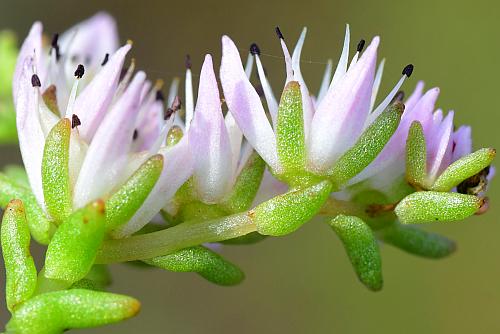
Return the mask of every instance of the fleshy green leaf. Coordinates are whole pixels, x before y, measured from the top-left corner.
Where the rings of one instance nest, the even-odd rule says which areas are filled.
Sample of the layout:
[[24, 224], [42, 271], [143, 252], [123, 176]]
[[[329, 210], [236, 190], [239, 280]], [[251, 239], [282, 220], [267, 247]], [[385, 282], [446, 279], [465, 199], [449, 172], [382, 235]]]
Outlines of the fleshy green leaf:
[[292, 179], [302, 172], [305, 166], [305, 143], [302, 100], [299, 82], [291, 81], [286, 86], [283, 91], [278, 111], [276, 128], [277, 150], [278, 158], [283, 169], [282, 173], [286, 179]]
[[386, 110], [370, 125], [360, 137], [354, 146], [342, 155], [329, 173], [330, 178], [334, 184], [334, 189], [340, 189], [345, 183], [358, 174], [372, 162], [382, 150], [398, 127], [404, 107], [402, 103], [396, 103], [388, 106]]
[[183, 136], [183, 132], [181, 128], [178, 126], [175, 125], [171, 127], [167, 135], [166, 141], [166, 145], [169, 147], [171, 147], [175, 145], [181, 140]]
[[404, 198], [395, 208], [395, 212], [401, 223], [406, 224], [437, 222], [445, 222], [462, 220], [476, 213], [483, 204], [484, 200], [475, 196], [456, 193], [447, 193], [428, 191], [422, 191], [413, 193]]
[[339, 237], [344, 245], [346, 251], [358, 277], [363, 284], [373, 291], [377, 291], [381, 289], [383, 285], [382, 271], [381, 266], [381, 259], [377, 242], [370, 228], [359, 217], [351, 216], [339, 215], [330, 222], [331, 227]]
[[23, 187], [15, 183], [8, 177], [1, 173], [0, 174], [0, 207], [5, 208], [12, 198], [19, 198], [23, 203], [25, 210], [28, 226], [33, 237], [36, 241], [42, 244], [48, 244], [56, 228], [52, 222], [48, 220], [45, 214], [38, 204], [34, 196], [29, 189]]
[[111, 276], [108, 269], [106, 265], [98, 264], [97, 265], [93, 265], [91, 269], [87, 275], [82, 280], [78, 281], [70, 287], [74, 289], [77, 288], [81, 288], [95, 290], [104, 290], [107, 286], [111, 284]]
[[254, 200], [261, 183], [266, 165], [262, 158], [261, 158], [255, 151], [248, 160], [237, 178], [232, 191], [227, 200], [224, 201], [221, 205], [227, 210], [232, 213], [241, 212], [249, 208]]
[[319, 183], [303, 189], [294, 190], [284, 194], [275, 197], [259, 205], [248, 213], [253, 220], [259, 233], [266, 235], [279, 236], [291, 233], [315, 216], [327, 199], [331, 191], [332, 185], [329, 181], [323, 181]]
[[70, 186], [69, 171], [69, 148], [70, 142], [71, 124], [69, 119], [64, 118], [55, 125], [49, 133], [46, 139], [42, 164], [42, 183], [45, 202], [48, 213], [57, 221], [61, 222], [70, 215], [72, 208], [72, 198]]
[[14, 313], [11, 319], [6, 326], [7, 334], [27, 333], [46, 334], [58, 334], [68, 329], [85, 328], [95, 327], [118, 322], [136, 315], [140, 308], [140, 302], [128, 296], [80, 289], [70, 290], [51, 292], [36, 296], [19, 307]]
[[144, 262], [150, 265], [174, 272], [195, 272], [211, 282], [216, 284], [225, 286], [239, 284], [244, 278], [244, 273], [237, 267], [224, 259], [219, 255], [206, 248], [200, 246], [183, 249], [174, 253], [146, 260]]
[[163, 167], [163, 155], [155, 155], [142, 164], [136, 172], [129, 178], [125, 184], [106, 201], [106, 224], [108, 229], [113, 229], [128, 222], [135, 213], [142, 205], [152, 190], [161, 174]]
[[491, 148], [484, 148], [461, 158], [450, 165], [446, 169], [435, 182], [431, 189], [437, 191], [447, 192], [458, 185], [464, 180], [477, 174], [491, 164], [496, 154], [496, 150]]
[[5, 210], [1, 227], [1, 243], [6, 272], [6, 296], [7, 306], [10, 311], [15, 310], [17, 306], [27, 300], [35, 291], [37, 279], [37, 273], [33, 258], [30, 253], [30, 234], [26, 219], [23, 203], [19, 200], [12, 200]]
[[427, 157], [426, 144], [422, 126], [419, 121], [414, 121], [410, 127], [406, 144], [406, 180], [412, 185], [421, 188], [424, 186], [426, 175]]
[[445, 237], [438, 234], [425, 231], [415, 226], [395, 224], [394, 225], [381, 231], [381, 237], [383, 241], [409, 253], [427, 258], [439, 259], [448, 256], [456, 250], [456, 246], [455, 242]]
[[75, 282], [83, 278], [87, 275], [93, 264], [98, 250], [102, 243], [106, 229], [105, 218], [104, 202], [98, 200], [75, 212], [65, 221], [60, 225], [48, 247], [46, 255], [45, 266], [45, 276], [49, 278], [71, 282]]

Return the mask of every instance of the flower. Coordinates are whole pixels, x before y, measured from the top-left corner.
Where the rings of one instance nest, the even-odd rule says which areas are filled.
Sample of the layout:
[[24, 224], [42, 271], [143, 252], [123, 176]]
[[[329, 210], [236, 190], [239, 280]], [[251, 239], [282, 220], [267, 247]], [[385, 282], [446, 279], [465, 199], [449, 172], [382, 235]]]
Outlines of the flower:
[[125, 58], [131, 48], [131, 42], [117, 49], [118, 41], [114, 21], [108, 14], [100, 13], [70, 29], [59, 37], [55, 34], [50, 50], [44, 49], [42, 42], [42, 25], [38, 22], [34, 24], [20, 51], [13, 82], [13, 92], [17, 115], [17, 125], [22, 156], [32, 190], [39, 204], [51, 217], [55, 218], [47, 204], [48, 180], [43, 179], [42, 164], [50, 133], [63, 118], [71, 121], [68, 167], [69, 173], [70, 210], [78, 209], [97, 199], [109, 199], [149, 159], [158, 154], [162, 156], [163, 166], [157, 181], [145, 200], [128, 222], [114, 232], [114, 237], [123, 237], [136, 231], [149, 222], [170, 199], [192, 173], [192, 162], [187, 137], [174, 146], [167, 146], [165, 139], [173, 121], [172, 113], [164, 113], [164, 103], [159, 83], [152, 85], [141, 70], [134, 74], [133, 62], [121, 79]]
[[[380, 37], [375, 37], [361, 56], [364, 40], [358, 46], [357, 52], [349, 64], [348, 59], [350, 34], [347, 26], [343, 50], [336, 70], [331, 81], [329, 72], [332, 66], [328, 67], [317, 99], [311, 96], [300, 71], [300, 56], [306, 33], [306, 28], [303, 31], [291, 57], [289, 53], [281, 32], [277, 29], [285, 59], [287, 76], [285, 87], [294, 81], [299, 84], [302, 102], [303, 130], [302, 140], [305, 147], [305, 159], [303, 168], [310, 173], [318, 175], [327, 175], [341, 155], [354, 145], [364, 131], [387, 107], [407, 77], [411, 76], [413, 65], [406, 66], [400, 79], [394, 88], [377, 107], [373, 108], [375, 98], [380, 84], [383, 62], [376, 73], [376, 54]], [[277, 136], [278, 103], [266, 78], [259, 56], [258, 48], [254, 48], [258, 72], [271, 119], [269, 123], [264, 108], [256, 91], [249, 81], [243, 69], [237, 48], [229, 37], [222, 37], [223, 53], [220, 74], [224, 95], [230, 111], [247, 139], [267, 163], [276, 176], [284, 173], [283, 162], [278, 153]]]

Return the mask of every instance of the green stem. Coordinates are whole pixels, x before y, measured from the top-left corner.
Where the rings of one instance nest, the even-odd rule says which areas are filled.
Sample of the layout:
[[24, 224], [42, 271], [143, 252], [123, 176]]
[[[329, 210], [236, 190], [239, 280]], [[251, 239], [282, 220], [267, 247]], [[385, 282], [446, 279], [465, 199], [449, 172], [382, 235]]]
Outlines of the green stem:
[[366, 212], [366, 207], [362, 205], [353, 202], [335, 199], [330, 196], [321, 209], [318, 215], [323, 216], [335, 217], [339, 215], [357, 216], [362, 219], [369, 219], [368, 215]]
[[198, 245], [203, 243], [216, 242], [235, 238], [256, 231], [256, 227], [251, 217], [251, 212], [245, 212], [222, 218], [200, 222], [188, 222], [160, 231], [141, 235], [133, 236], [129, 238], [113, 240], [109, 240], [104, 243], [97, 256], [96, 263], [113, 263], [149, 259], [154, 257], [166, 255], [181, 249]]

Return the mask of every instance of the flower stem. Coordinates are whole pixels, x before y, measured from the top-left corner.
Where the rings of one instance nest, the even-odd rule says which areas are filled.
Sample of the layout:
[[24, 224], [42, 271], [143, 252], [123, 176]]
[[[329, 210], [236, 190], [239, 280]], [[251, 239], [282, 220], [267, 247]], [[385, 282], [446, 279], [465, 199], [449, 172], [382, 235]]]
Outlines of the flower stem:
[[198, 245], [203, 243], [223, 241], [245, 235], [257, 230], [249, 212], [244, 212], [222, 218], [200, 222], [188, 222], [160, 231], [141, 235], [133, 236], [129, 238], [113, 240], [109, 240], [104, 243], [97, 256], [96, 263], [113, 263], [147, 259], [168, 254], [184, 248]]

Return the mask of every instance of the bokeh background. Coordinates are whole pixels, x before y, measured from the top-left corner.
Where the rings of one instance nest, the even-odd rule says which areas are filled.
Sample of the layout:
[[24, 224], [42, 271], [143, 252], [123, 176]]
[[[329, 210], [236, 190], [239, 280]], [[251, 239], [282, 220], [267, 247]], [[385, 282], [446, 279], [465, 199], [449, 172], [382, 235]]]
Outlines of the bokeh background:
[[[383, 291], [376, 293], [369, 292], [358, 282], [339, 242], [327, 226], [311, 223], [289, 237], [269, 239], [254, 246], [226, 247], [223, 254], [243, 267], [248, 277], [238, 287], [224, 288], [212, 285], [193, 274], [177, 274], [155, 270], [142, 270], [128, 266], [112, 266], [114, 282], [110, 290], [135, 296], [143, 302], [142, 312], [135, 318], [118, 325], [80, 332], [85, 333], [252, 333], [498, 333], [500, 329], [500, 225], [498, 221], [500, 196], [498, 182], [491, 188], [492, 208], [486, 215], [455, 224], [427, 226], [431, 230], [444, 233], [458, 242], [458, 252], [447, 259], [436, 261], [418, 258], [387, 246], [382, 247], [385, 284]], [[500, 68], [500, 2], [479, 0], [473, 2], [428, 0], [412, 1], [341, 1], [257, 0], [240, 2], [232, 0], [204, 1], [12, 1], [0, 0], [0, 28], [11, 28], [24, 38], [33, 20], [42, 20], [48, 33], [61, 32], [74, 23], [101, 10], [109, 11], [118, 20], [122, 42], [131, 38], [134, 42], [133, 56], [152, 78], [170, 79], [183, 74], [184, 54], [192, 54], [194, 73], [199, 71], [203, 55], [209, 52], [220, 60], [220, 35], [229, 34], [243, 50], [255, 40], [268, 56], [262, 57], [273, 83], [279, 86], [285, 80], [280, 49], [273, 30], [276, 25], [280, 26], [291, 48], [303, 26], [308, 26], [309, 32], [304, 51], [302, 69], [311, 89], [318, 89], [326, 59], [339, 57], [346, 22], [351, 24], [353, 44], [360, 38], [370, 39], [378, 33], [382, 38], [379, 55], [388, 58], [381, 92], [387, 92], [399, 77], [402, 67], [410, 62], [415, 64], [414, 74], [404, 87], [408, 93], [418, 79], [424, 79], [428, 86], [441, 86], [440, 107], [455, 110], [457, 123], [471, 124], [476, 148], [487, 146], [500, 147], [498, 124], [500, 117], [498, 103]], [[2, 147], [0, 151], [0, 164], [20, 162], [16, 147]], [[7, 321], [8, 315], [1, 295], [0, 324]]]

